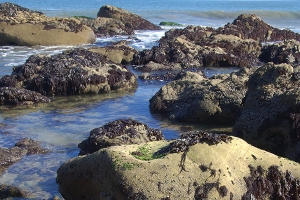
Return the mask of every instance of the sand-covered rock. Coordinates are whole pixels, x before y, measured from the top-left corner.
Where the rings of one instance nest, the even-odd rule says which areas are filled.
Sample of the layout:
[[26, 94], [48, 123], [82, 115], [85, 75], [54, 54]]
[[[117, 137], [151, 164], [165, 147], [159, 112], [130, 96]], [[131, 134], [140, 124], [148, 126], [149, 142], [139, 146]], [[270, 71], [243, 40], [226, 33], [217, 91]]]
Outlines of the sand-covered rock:
[[95, 52], [103, 55], [106, 56], [107, 59], [112, 61], [113, 62], [119, 64], [126, 64], [130, 63], [133, 59], [134, 54], [137, 52], [134, 48], [127, 45], [126, 41], [122, 41], [115, 43], [110, 46], [100, 47], [94, 47], [89, 49], [89, 51]]
[[[294, 162], [259, 149], [252, 146], [241, 139], [234, 137], [229, 140], [225, 140], [226, 136], [222, 136], [219, 142], [204, 141], [191, 146], [183, 152], [166, 154], [160, 158], [157, 153], [173, 145], [174, 141], [158, 141], [135, 145], [113, 146], [100, 150], [90, 155], [77, 157], [63, 164], [57, 171], [57, 181], [60, 192], [65, 199], [115, 199], [119, 200], [128, 199], [246, 199], [254, 198], [259, 199], [280, 198], [298, 194], [291, 187], [299, 191], [300, 164]], [[287, 188], [281, 195], [278, 187]], [[144, 160], [146, 154], [152, 155], [151, 159]], [[219, 138], [215, 135], [205, 135], [209, 137]]]
[[80, 21], [73, 18], [52, 18], [45, 16], [42, 12], [33, 11], [15, 4], [9, 3], [2, 3], [0, 6], [0, 45], [16, 45], [23, 46], [46, 45], [75, 45], [80, 44], [93, 43], [96, 38], [94, 33], [92, 29], [80, 23]]
[[15, 66], [11, 75], [2, 77], [0, 80], [0, 86], [23, 88], [38, 92], [44, 95], [61, 95], [72, 94], [95, 93], [106, 93], [114, 90], [135, 89], [137, 86], [137, 81], [135, 76], [129, 70], [106, 59], [106, 57], [100, 54], [83, 49], [75, 49], [51, 56], [47, 55], [31, 55], [24, 64], [16, 67]]

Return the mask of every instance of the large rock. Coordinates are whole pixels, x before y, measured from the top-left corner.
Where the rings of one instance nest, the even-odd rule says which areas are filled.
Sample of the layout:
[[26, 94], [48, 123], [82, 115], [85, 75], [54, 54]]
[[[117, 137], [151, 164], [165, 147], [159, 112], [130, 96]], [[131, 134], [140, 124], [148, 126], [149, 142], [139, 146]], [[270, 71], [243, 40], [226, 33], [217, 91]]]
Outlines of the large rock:
[[95, 41], [95, 35], [92, 29], [80, 23], [80, 21], [73, 18], [69, 19], [65, 18], [50, 18], [39, 12], [32, 11], [28, 9], [15, 4], [7, 3], [2, 3], [0, 6], [0, 45], [18, 45], [22, 46], [47, 45], [73, 45], [91, 43]]
[[106, 6], [102, 6], [97, 14], [97, 17], [111, 18], [119, 20], [125, 24], [125, 26], [133, 30], [158, 30], [162, 29], [160, 27], [153, 24], [147, 20], [144, 19], [139, 16], [129, 12], [120, 8], [115, 7], [110, 5], [104, 5]]
[[83, 155], [88, 153], [92, 153], [100, 149], [105, 148], [111, 146], [129, 144], [138, 144], [147, 142], [151, 141], [155, 141], [164, 140], [164, 136], [160, 130], [151, 128], [147, 126], [147, 125], [132, 119], [120, 119], [106, 124], [98, 128], [91, 130], [89, 138], [81, 142], [78, 146], [81, 149], [80, 154]]
[[156, 46], [149, 50], [144, 50], [135, 55], [133, 60], [133, 64], [138, 65], [144, 65], [139, 69], [158, 70], [157, 65], [150, 64], [151, 62], [162, 64], [159, 69], [175, 69], [188, 68], [211, 67], [248, 67], [261, 65], [260, 57], [262, 45], [261, 47], [262, 42], [271, 41], [279, 41], [287, 39], [291, 39], [300, 40], [300, 34], [285, 30], [280, 30], [269, 25], [264, 22], [256, 15], [240, 15], [234, 22], [218, 29], [214, 29], [209, 27], [206, 28], [198, 26], [189, 26], [183, 29], [172, 29], [166, 32], [164, 37], [160, 39], [159, 46]]
[[237, 118], [233, 130], [233, 134], [242, 138], [248, 142], [258, 147], [288, 158], [298, 161], [300, 161], [300, 128], [299, 124], [300, 92], [299, 66], [295, 68], [288, 64], [284, 64], [274, 65], [272, 62], [262, 67], [257, 69], [253, 75], [249, 78], [248, 85], [248, 90], [243, 101], [243, 105]]
[[38, 92], [44, 95], [57, 95], [76, 94], [109, 92], [114, 90], [133, 89], [137, 88], [137, 81], [135, 76], [127, 69], [110, 61], [107, 61], [106, 57], [97, 53], [82, 49], [75, 49], [51, 56], [45, 55], [34, 55], [28, 58], [24, 64], [14, 68], [11, 76], [5, 76], [0, 79], [0, 86], [24, 88]]
[[256, 69], [252, 68], [244, 68], [237, 72], [234, 72], [230, 74], [216, 75], [210, 78], [206, 78], [202, 73], [186, 72], [179, 73], [175, 79], [161, 88], [150, 100], [150, 108], [153, 112], [165, 114], [171, 119], [180, 121], [199, 122], [226, 123], [233, 123], [235, 119], [235, 115], [240, 109], [242, 105], [242, 101], [247, 91], [247, 82], [250, 75]]
[[48, 103], [52, 101], [51, 99], [36, 92], [24, 89], [7, 87], [0, 87], [0, 105], [16, 106], [25, 105], [30, 105], [40, 103]]
[[[158, 141], [135, 145], [113, 146], [100, 150], [90, 155], [77, 157], [63, 164], [57, 171], [57, 181], [60, 192], [65, 199], [115, 199], [119, 200], [128, 199], [134, 200], [141, 199], [259, 199], [281, 198], [298, 195], [300, 171], [298, 163], [282, 158], [252, 146], [241, 139], [233, 137], [231, 141], [226, 140], [226, 136], [218, 136], [205, 133], [199, 133], [208, 138], [219, 140], [215, 145], [211, 142], [200, 141], [196, 144], [176, 153], [168, 153], [161, 157], [157, 153], [174, 146], [174, 141]], [[144, 161], [144, 154], [152, 154], [152, 159]], [[190, 136], [195, 139], [199, 139], [199, 135]], [[281, 192], [281, 188], [286, 188], [285, 192]]]

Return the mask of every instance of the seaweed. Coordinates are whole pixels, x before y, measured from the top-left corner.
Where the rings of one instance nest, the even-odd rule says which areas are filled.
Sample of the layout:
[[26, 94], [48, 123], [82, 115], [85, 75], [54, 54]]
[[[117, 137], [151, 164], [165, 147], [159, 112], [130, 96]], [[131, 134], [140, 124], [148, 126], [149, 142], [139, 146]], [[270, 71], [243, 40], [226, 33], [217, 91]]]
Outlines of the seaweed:
[[300, 181], [298, 178], [294, 178], [288, 170], [284, 173], [280, 171], [278, 166], [270, 166], [267, 171], [260, 166], [255, 168], [249, 164], [250, 173], [250, 177], [244, 177], [246, 184], [247, 188], [247, 192], [242, 196], [242, 200], [253, 199], [279, 199], [292, 200], [296, 200], [300, 199]]
[[210, 132], [200, 131], [191, 131], [190, 133], [184, 134], [180, 136], [180, 139], [177, 139], [171, 143], [166, 147], [157, 152], [159, 154], [177, 153], [182, 152], [188, 151], [189, 147], [202, 142], [207, 142], [213, 144], [217, 144], [221, 142], [225, 142], [227, 143], [231, 141], [233, 137], [224, 134], [208, 133]]

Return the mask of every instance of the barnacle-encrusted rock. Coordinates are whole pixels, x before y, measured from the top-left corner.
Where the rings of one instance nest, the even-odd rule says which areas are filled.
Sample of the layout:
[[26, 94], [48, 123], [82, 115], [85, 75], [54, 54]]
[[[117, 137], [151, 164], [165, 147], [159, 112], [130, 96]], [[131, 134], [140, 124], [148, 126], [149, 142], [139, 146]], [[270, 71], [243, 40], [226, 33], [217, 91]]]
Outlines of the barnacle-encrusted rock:
[[282, 64], [276, 65], [272, 63], [269, 63], [264, 66], [257, 69], [250, 77], [248, 83], [248, 90], [243, 101], [243, 105], [237, 117], [233, 130], [233, 134], [244, 139], [248, 142], [258, 147], [288, 158], [295, 160], [300, 161], [299, 117], [298, 116], [300, 105], [300, 82], [297, 74], [299, 73], [299, 66], [294, 68], [288, 64]]
[[247, 90], [247, 82], [250, 75], [256, 69], [252, 68], [245, 68], [231, 74], [217, 75], [207, 79], [202, 73], [184, 72], [179, 73], [175, 79], [161, 88], [150, 100], [150, 108], [153, 112], [165, 114], [171, 119], [182, 121], [197, 122], [229, 123], [233, 123], [235, 119], [235, 115], [240, 109], [242, 102]]
[[[192, 145], [188, 145], [187, 149], [184, 148], [176, 153], [169, 153], [164, 156], [153, 156], [153, 160], [140, 160], [133, 152], [147, 152], [156, 155], [162, 149], [168, 148], [175, 141], [157, 141], [136, 145], [111, 146], [85, 156], [80, 156], [65, 163], [57, 170], [57, 182], [59, 186], [59, 191], [65, 199], [98, 199], [201, 199], [240, 199], [244, 195], [251, 194], [252, 191], [249, 192], [249, 185], [260, 183], [260, 179], [249, 180], [249, 177], [254, 173], [249, 170], [250, 165], [256, 168], [268, 169], [274, 165], [278, 166], [278, 170], [284, 171], [288, 170], [291, 175], [296, 178], [290, 180], [295, 182], [300, 176], [299, 163], [294, 162], [251, 146], [241, 139], [234, 137], [215, 135], [211, 133], [200, 132], [191, 134], [185, 137], [183, 136], [181, 140], [188, 140], [192, 142], [194, 137], [199, 143]], [[258, 197], [257, 193], [253, 193], [254, 197]], [[289, 186], [290, 184], [285, 184], [280, 182], [280, 184]], [[260, 184], [261, 188], [265, 185]], [[216, 144], [212, 143], [216, 140]]]
[[137, 144], [144, 143], [150, 141], [155, 141], [164, 140], [164, 137], [161, 131], [157, 129], [150, 128], [145, 124], [129, 118], [130, 119], [124, 119], [116, 120], [98, 128], [91, 130], [89, 138], [81, 142], [78, 146], [81, 150], [80, 154], [92, 153], [100, 149], [105, 148], [110, 146], [128, 144]]
[[36, 92], [24, 89], [8, 87], [0, 87], [0, 105], [16, 106], [23, 105], [29, 105], [39, 103], [47, 103], [51, 102], [51, 99]]
[[29, 10], [18, 5], [10, 3], [2, 3], [0, 6], [0, 45], [18, 45], [23, 46], [46, 45], [72, 45], [90, 43], [94, 42], [96, 38], [94, 33], [92, 29], [82, 24], [74, 18], [51, 18], [44, 15], [43, 13]]
[[138, 65], [143, 65], [144, 68], [154, 70], [155, 65], [148, 65], [152, 62], [161, 64], [160, 69], [196, 68], [203, 67], [226, 67], [230, 66], [239, 67], [248, 67], [262, 65], [259, 57], [261, 53], [262, 42], [271, 41], [280, 41], [290, 39], [300, 40], [300, 34], [285, 30], [280, 30], [269, 25], [264, 22], [256, 15], [241, 15], [233, 22], [217, 29], [209, 28], [211, 27], [189, 26], [183, 29], [172, 29], [166, 32], [164, 37], [160, 39], [159, 46], [155, 46], [151, 49], [144, 50], [135, 55], [133, 60], [133, 64]]
[[44, 95], [62, 95], [71, 94], [98, 93], [109, 92], [113, 90], [131, 89], [131, 88], [135, 89], [137, 85], [136, 76], [127, 69], [110, 61], [107, 61], [106, 57], [97, 53], [82, 49], [76, 49], [63, 52], [63, 53], [51, 56], [45, 55], [34, 55], [28, 58], [25, 64], [15, 67], [12, 72], [11, 76], [5, 76], [0, 79], [0, 86], [24, 88], [38, 92]]

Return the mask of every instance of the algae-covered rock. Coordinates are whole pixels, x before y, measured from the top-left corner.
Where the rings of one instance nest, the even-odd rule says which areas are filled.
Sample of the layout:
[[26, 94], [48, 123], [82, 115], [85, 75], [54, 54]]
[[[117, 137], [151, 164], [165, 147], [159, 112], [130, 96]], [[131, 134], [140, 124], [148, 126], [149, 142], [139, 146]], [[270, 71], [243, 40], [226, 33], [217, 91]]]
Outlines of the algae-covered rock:
[[[119, 200], [124, 199], [240, 199], [251, 195], [256, 198], [267, 199], [273, 194], [276, 196], [278, 184], [284, 184], [280, 186], [290, 186], [296, 183], [296, 186], [299, 190], [300, 165], [292, 161], [277, 156], [254, 147], [250, 145], [241, 139], [233, 137], [227, 143], [222, 140], [215, 144], [203, 141], [191, 146], [183, 152], [166, 154], [162, 157], [152, 157], [155, 159], [145, 160], [139, 160], [136, 152], [158, 152], [162, 149], [167, 148], [171, 145], [173, 141], [161, 141], [149, 142], [145, 144], [134, 145], [112, 146], [98, 151], [90, 155], [77, 157], [63, 164], [57, 171], [57, 182], [59, 186], [59, 191], [65, 199], [115, 199]], [[270, 185], [275, 189], [273, 193], [264, 193], [264, 188], [259, 187], [259, 180], [269, 181]], [[289, 177], [293, 176], [292, 182], [280, 183], [268, 177], [277, 174], [276, 176], [285, 178], [285, 172]], [[295, 194], [291, 189], [289, 194]], [[275, 165], [279, 167], [271, 167]]]
[[272, 63], [269, 63], [264, 66], [259, 68], [249, 77], [248, 86], [248, 90], [243, 101], [243, 105], [236, 119], [233, 129], [233, 134], [242, 138], [253, 145], [266, 150], [297, 161], [300, 161], [299, 117], [300, 99], [300, 93], [299, 66], [294, 68], [290, 65], [285, 63], [276, 65]]
[[180, 121], [199, 122], [224, 123], [233, 123], [236, 115], [242, 106], [242, 101], [247, 91], [247, 82], [250, 76], [255, 70], [255, 68], [246, 68], [230, 74], [216, 75], [210, 78], [205, 77], [202, 73], [186, 72], [179, 73], [175, 79], [161, 88], [150, 100], [150, 108], [152, 112], [164, 114], [171, 119]]
[[15, 67], [14, 68], [11, 76], [5, 76], [0, 79], [0, 86], [11, 87], [24, 88], [38, 92], [44, 95], [58, 95], [92, 93], [104, 93], [116, 90], [135, 89], [137, 85], [136, 77], [129, 70], [106, 59], [106, 57], [100, 54], [84, 49], [73, 49], [53, 56], [45, 55], [32, 55], [26, 60], [25, 64]]
[[81, 142], [78, 146], [81, 149], [80, 154], [92, 153], [106, 147], [117, 145], [130, 144], [136, 144], [143, 143], [151, 141], [155, 141], [164, 140], [164, 137], [162, 133], [159, 129], [154, 129], [149, 127], [145, 124], [129, 118], [130, 119], [121, 119], [108, 123], [103, 126], [94, 129], [90, 131], [90, 135], [89, 138]]

